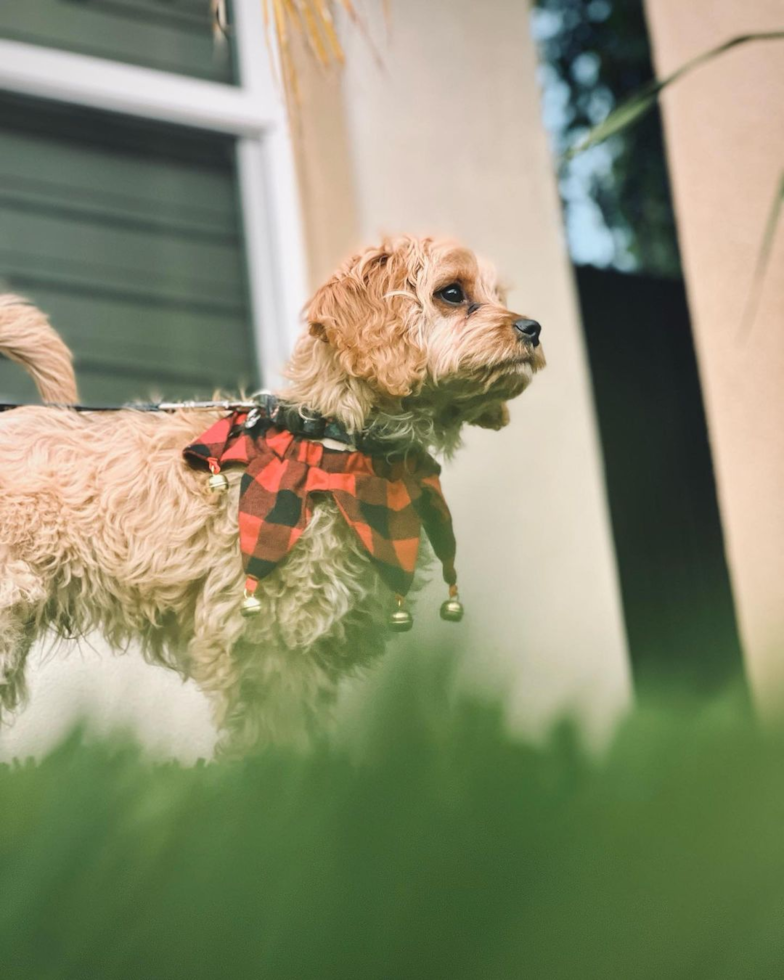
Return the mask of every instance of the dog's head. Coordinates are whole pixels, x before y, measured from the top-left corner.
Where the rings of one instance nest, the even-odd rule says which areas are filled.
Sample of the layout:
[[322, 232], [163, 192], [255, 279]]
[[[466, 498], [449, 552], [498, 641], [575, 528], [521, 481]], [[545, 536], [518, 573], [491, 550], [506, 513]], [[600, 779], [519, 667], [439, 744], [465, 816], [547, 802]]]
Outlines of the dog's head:
[[539, 339], [540, 326], [534, 320], [508, 309], [493, 269], [477, 259], [473, 252], [452, 242], [402, 237], [388, 240], [351, 258], [315, 295], [307, 307], [310, 341], [324, 346], [319, 353], [333, 361], [348, 380], [363, 384], [376, 405], [386, 406], [397, 400], [409, 408], [418, 402], [449, 405], [462, 421], [498, 428], [507, 421], [503, 402], [520, 394], [545, 362]]

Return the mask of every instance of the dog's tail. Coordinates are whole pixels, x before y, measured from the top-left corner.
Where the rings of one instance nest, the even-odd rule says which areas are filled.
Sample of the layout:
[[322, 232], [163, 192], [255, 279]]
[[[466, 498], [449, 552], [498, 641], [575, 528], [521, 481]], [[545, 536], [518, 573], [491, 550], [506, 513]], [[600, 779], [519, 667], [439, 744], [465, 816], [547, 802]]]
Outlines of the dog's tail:
[[69, 404], [78, 402], [78, 391], [72, 363], [72, 354], [41, 311], [24, 299], [14, 295], [0, 295], [0, 355], [21, 364], [33, 378], [43, 401], [52, 403]]

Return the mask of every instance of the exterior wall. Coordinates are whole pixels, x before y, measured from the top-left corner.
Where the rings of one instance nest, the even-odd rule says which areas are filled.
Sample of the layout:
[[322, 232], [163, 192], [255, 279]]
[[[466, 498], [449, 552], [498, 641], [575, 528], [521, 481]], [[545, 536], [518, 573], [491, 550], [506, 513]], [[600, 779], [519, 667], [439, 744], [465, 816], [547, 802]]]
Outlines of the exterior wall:
[[[720, 57], [678, 83], [663, 96], [665, 128], [679, 229], [732, 581], [751, 682], [764, 708], [779, 705], [784, 695], [784, 414], [784, 227], [779, 226], [756, 318], [749, 332], [742, 333], [742, 319], [769, 208], [784, 168], [784, 41], [752, 43]], [[646, 0], [658, 76], [664, 76], [690, 58], [735, 35], [784, 28], [784, 1], [762, 0], [740, 4], [733, 0]]]
[[43, 755], [61, 740], [77, 723], [87, 719], [91, 732], [107, 734], [128, 731], [152, 754], [163, 757], [175, 757], [186, 763], [211, 757], [215, 738], [207, 701], [192, 682], [183, 683], [173, 671], [147, 664], [136, 650], [131, 650], [121, 655], [111, 651], [99, 637], [92, 636], [78, 642], [63, 643], [53, 650], [50, 644], [41, 644], [32, 653], [28, 673], [30, 701], [9, 726], [0, 728], [0, 762]]
[[[353, 175], [353, 195], [341, 198], [341, 222], [333, 199], [306, 190], [307, 220], [324, 229], [323, 208], [329, 208], [334, 235], [332, 248], [322, 235], [314, 283], [345, 254], [348, 239], [370, 244], [385, 232], [439, 233], [457, 237], [494, 260], [511, 286], [510, 306], [541, 321], [549, 367], [512, 408], [513, 423], [501, 433], [470, 429], [464, 450], [445, 469], [443, 481], [456, 522], [461, 593], [468, 612], [460, 628], [440, 623], [437, 610], [445, 592], [437, 574], [418, 604], [413, 640], [418, 646], [466, 644], [469, 677], [506, 685], [513, 714], [522, 727], [535, 731], [565, 709], [581, 715], [592, 732], [601, 732], [629, 698], [629, 683], [622, 616], [587, 366], [564, 243], [552, 162], [542, 124], [527, 6], [498, 0], [477, 4], [471, 0], [395, 0], [388, 35], [383, 25], [374, 24], [384, 65], [380, 69], [362, 36], [348, 31], [347, 68], [343, 78], [343, 97], [348, 126], [345, 134], [338, 120], [339, 102], [333, 91], [331, 112], [324, 112], [324, 86], [319, 86], [319, 102], [303, 106], [304, 145], [307, 153], [325, 162], [334, 151], [334, 133], [342, 134], [344, 157], [337, 170]], [[305, 160], [302, 179], [312, 172], [312, 160]]]

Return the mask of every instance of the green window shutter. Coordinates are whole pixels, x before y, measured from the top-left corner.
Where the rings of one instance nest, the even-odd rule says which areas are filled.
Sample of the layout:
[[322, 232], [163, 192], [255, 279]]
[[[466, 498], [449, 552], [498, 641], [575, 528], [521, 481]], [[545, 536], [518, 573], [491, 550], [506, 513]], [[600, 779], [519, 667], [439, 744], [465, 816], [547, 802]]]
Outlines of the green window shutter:
[[[257, 384], [233, 143], [231, 138], [62, 106], [8, 97], [0, 100], [0, 290], [20, 292], [43, 307], [74, 352], [82, 400], [106, 404], [153, 397], [208, 397], [218, 388], [232, 391]], [[19, 367], [0, 360], [0, 398], [33, 400], [33, 388]]]
[[209, 0], [0, 0], [0, 37], [218, 81], [235, 82], [235, 59], [230, 43], [214, 45]]

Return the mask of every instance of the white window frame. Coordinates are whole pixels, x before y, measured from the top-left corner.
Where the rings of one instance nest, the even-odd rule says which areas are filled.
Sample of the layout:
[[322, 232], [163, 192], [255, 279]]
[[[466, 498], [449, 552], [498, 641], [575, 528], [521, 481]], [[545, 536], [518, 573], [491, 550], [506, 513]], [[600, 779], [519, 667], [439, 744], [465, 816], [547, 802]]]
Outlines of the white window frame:
[[123, 114], [143, 120], [158, 120], [236, 137], [238, 176], [243, 218], [253, 327], [259, 375], [265, 387], [274, 387], [280, 380], [279, 372], [297, 335], [306, 286], [305, 256], [293, 149], [276, 65], [271, 65], [260, 0], [233, 0], [234, 26], [239, 85], [229, 85], [0, 38], [0, 90]]

